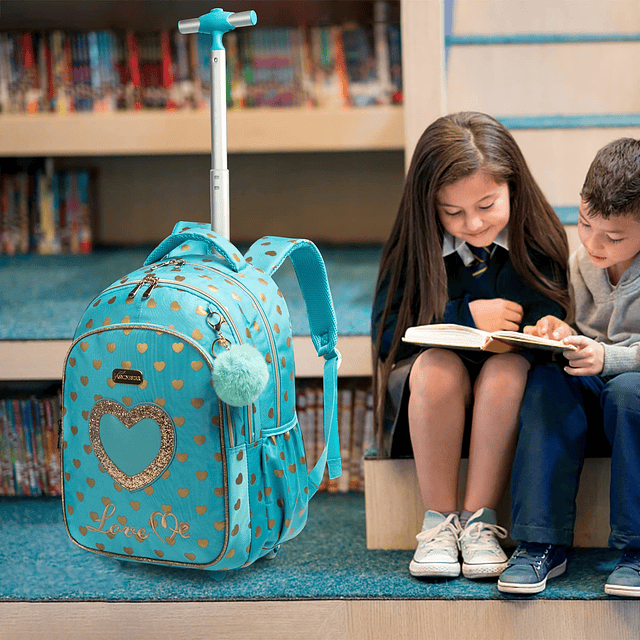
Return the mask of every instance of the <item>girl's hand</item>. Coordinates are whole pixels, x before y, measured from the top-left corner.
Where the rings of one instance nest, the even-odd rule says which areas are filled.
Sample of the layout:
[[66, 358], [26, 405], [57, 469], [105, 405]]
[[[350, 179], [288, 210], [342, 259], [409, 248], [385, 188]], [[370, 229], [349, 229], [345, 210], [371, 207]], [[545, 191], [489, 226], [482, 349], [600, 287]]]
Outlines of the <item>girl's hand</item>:
[[563, 321], [553, 316], [549, 315], [538, 320], [535, 326], [528, 326], [523, 329], [523, 333], [535, 336], [555, 340], [561, 340], [573, 334], [571, 327]]
[[579, 350], [573, 351], [567, 351], [563, 352], [564, 357], [569, 361], [569, 366], [564, 368], [565, 372], [574, 376], [587, 376], [600, 374], [604, 366], [604, 348], [602, 344], [585, 336], [570, 336], [561, 340], [566, 344], [571, 344], [577, 346]]
[[469, 308], [477, 328], [482, 330], [491, 332], [501, 330], [508, 330], [517, 331], [523, 316], [523, 308], [517, 303], [508, 300], [500, 299], [489, 299], [487, 300], [475, 300], [469, 303]]

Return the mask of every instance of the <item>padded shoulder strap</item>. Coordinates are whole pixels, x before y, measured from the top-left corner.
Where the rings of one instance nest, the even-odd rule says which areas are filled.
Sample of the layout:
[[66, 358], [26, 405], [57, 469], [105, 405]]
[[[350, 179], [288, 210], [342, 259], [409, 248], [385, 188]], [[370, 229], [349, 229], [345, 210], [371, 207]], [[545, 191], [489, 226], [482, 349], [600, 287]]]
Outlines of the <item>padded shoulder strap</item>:
[[324, 261], [318, 249], [311, 241], [267, 236], [255, 242], [245, 256], [247, 262], [268, 274], [273, 275], [288, 256], [292, 261], [303, 296], [309, 320], [312, 341], [319, 356], [325, 358], [323, 381], [324, 427], [324, 446], [322, 454], [309, 474], [310, 496], [316, 492], [321, 481], [326, 463], [330, 478], [336, 478], [342, 474], [337, 419], [337, 371], [340, 361], [340, 355], [336, 348], [337, 336], [337, 324]]

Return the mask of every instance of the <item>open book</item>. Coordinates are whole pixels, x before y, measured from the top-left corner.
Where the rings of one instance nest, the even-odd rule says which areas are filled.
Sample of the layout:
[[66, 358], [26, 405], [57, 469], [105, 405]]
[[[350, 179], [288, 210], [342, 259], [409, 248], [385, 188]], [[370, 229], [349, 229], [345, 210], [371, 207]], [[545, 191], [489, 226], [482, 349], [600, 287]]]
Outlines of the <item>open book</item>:
[[561, 342], [513, 331], [505, 331], [489, 332], [466, 326], [454, 324], [433, 324], [411, 327], [407, 329], [403, 338], [405, 342], [427, 346], [438, 346], [462, 349], [482, 350], [494, 353], [500, 353], [520, 349], [540, 349], [555, 352], [559, 352], [576, 349], [575, 345], [567, 345]]

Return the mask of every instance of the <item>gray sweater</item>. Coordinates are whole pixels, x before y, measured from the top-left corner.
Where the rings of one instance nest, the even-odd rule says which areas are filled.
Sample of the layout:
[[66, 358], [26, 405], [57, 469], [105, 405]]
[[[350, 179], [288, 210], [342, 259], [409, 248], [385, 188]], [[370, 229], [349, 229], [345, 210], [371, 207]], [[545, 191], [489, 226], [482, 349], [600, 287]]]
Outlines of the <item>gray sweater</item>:
[[597, 268], [592, 265], [582, 245], [570, 258], [570, 279], [575, 303], [576, 317], [575, 323], [580, 333], [603, 344], [604, 348], [604, 367], [601, 375], [610, 376], [629, 371], [640, 371], [640, 254], [636, 256], [616, 286], [611, 285], [606, 269]]

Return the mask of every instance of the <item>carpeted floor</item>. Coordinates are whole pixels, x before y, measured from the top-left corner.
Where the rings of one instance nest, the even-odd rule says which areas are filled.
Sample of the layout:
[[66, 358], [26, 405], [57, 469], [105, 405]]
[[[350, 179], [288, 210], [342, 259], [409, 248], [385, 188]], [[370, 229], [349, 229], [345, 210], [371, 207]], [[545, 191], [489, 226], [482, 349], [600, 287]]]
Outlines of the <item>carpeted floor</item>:
[[[518, 597], [499, 594], [495, 582], [471, 581], [461, 577], [456, 579], [420, 580], [411, 577], [408, 571], [412, 551], [379, 551], [366, 549], [364, 499], [361, 493], [320, 494], [311, 501], [309, 523], [299, 537], [283, 545], [275, 560], [262, 560], [247, 568], [230, 572], [223, 581], [216, 581], [209, 572], [122, 562], [82, 550], [69, 540], [64, 528], [60, 500], [53, 498], [12, 499], [0, 497], [0, 601], [101, 601], [110, 602], [325, 599], [506, 599]], [[582, 549], [574, 551], [567, 574], [551, 581], [546, 590], [536, 598], [566, 600], [595, 600], [608, 598], [603, 591], [604, 583], [618, 556], [618, 552], [596, 549]]]
[[[121, 249], [99, 249], [89, 256], [42, 256], [36, 255], [0, 256], [0, 340], [56, 340], [71, 339], [80, 318], [86, 307], [100, 291], [122, 276], [142, 265], [153, 247]], [[339, 335], [368, 335], [370, 316], [381, 247], [368, 245], [355, 247], [330, 245], [319, 247], [325, 261], [335, 305]], [[306, 312], [291, 262], [287, 260], [275, 277], [288, 305], [295, 335], [310, 335]]]

